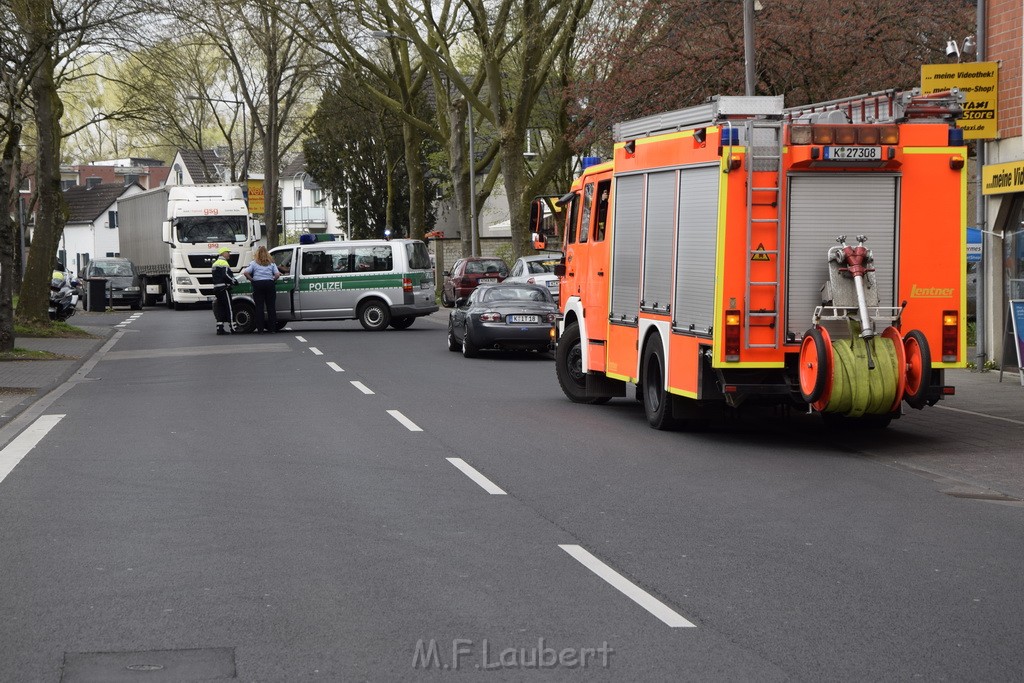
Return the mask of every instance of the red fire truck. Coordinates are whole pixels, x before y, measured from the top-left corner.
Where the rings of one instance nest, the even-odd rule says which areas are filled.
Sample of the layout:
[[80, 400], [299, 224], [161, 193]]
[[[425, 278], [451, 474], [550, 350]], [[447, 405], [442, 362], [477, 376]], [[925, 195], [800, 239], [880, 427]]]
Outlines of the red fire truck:
[[[613, 160], [586, 168], [569, 193], [553, 203], [565, 217], [560, 287], [562, 313], [556, 357], [557, 380], [571, 401], [602, 404], [634, 384], [650, 424], [658, 429], [699, 425], [715, 407], [771, 402], [816, 411], [831, 421], [882, 428], [901, 414], [903, 402], [917, 410], [955, 392], [944, 383], [944, 369], [965, 367], [966, 149], [953, 121], [962, 109], [963, 94], [954, 91], [929, 95], [891, 90], [788, 110], [781, 97], [715, 97], [703, 105], [615, 125]], [[546, 213], [540, 199], [532, 212], [539, 221]]]

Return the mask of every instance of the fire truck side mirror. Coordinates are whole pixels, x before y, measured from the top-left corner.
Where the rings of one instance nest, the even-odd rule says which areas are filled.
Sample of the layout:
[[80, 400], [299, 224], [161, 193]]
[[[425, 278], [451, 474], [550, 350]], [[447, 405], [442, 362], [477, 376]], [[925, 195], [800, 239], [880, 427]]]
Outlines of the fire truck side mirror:
[[[531, 232], [535, 235], [542, 234], [545, 211], [544, 201], [538, 197], [531, 202], [529, 223]], [[536, 238], [533, 239], [536, 243]]]
[[547, 245], [546, 238], [543, 233], [537, 232], [532, 233], [532, 240], [534, 249], [540, 250], [545, 249]]

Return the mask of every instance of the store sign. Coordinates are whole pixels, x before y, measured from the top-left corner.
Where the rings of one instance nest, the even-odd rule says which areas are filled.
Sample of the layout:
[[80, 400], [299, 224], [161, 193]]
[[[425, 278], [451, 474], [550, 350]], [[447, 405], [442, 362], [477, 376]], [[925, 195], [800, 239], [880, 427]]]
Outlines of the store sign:
[[955, 87], [965, 94], [964, 110], [962, 116], [957, 119], [957, 126], [963, 131], [965, 139], [993, 139], [997, 137], [997, 84], [998, 62], [977, 62], [973, 63], [937, 64], [922, 65], [921, 90], [924, 95], [949, 90]]
[[974, 228], [967, 228], [966, 260], [969, 264], [982, 261], [982, 239], [981, 230]]
[[982, 169], [982, 189], [984, 195], [1024, 192], [1024, 160], [999, 164], [985, 165]]
[[262, 180], [248, 180], [248, 205], [250, 214], [261, 215], [265, 213], [264, 194], [264, 185]]

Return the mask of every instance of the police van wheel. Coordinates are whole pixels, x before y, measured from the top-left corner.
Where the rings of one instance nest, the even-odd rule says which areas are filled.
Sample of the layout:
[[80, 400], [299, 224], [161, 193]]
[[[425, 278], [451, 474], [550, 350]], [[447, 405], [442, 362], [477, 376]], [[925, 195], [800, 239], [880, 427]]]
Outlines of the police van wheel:
[[232, 302], [233, 319], [235, 326], [235, 331], [242, 333], [251, 333], [255, 328], [255, 307], [247, 302]]
[[387, 329], [391, 318], [388, 306], [384, 302], [374, 299], [364, 303], [360, 308], [358, 314], [360, 322], [364, 329], [371, 331], [377, 331]]

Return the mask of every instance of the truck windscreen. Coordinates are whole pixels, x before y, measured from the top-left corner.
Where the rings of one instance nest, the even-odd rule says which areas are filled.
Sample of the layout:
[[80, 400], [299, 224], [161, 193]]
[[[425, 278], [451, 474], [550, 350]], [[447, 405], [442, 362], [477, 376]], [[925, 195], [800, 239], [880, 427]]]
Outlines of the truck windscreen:
[[219, 242], [245, 242], [247, 237], [246, 216], [197, 216], [195, 217], [182, 217], [176, 220], [176, 235], [179, 242], [186, 243]]

